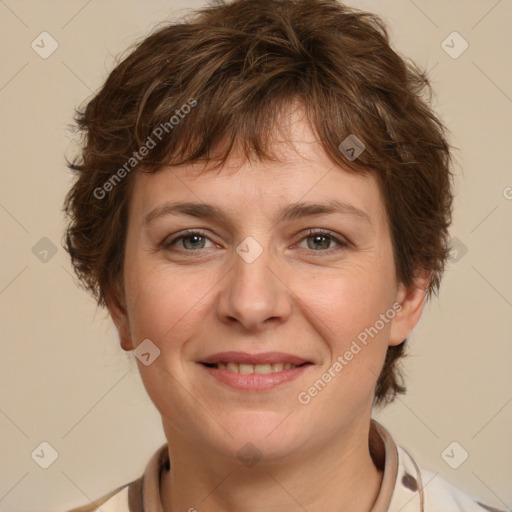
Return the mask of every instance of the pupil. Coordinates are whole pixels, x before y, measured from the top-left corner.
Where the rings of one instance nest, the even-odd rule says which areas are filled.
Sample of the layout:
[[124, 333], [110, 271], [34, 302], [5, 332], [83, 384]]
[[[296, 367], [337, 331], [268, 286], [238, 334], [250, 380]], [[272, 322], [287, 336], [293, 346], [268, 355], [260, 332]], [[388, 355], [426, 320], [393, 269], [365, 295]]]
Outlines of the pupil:
[[[320, 240], [323, 239], [324, 241], [327, 240], [327, 247], [329, 244], [328, 239], [330, 238], [324, 235], [315, 235], [313, 244], [314, 244]], [[316, 244], [313, 248], [313, 249], [317, 249], [320, 248]], [[325, 242], [324, 245], [325, 247]]]
[[200, 235], [191, 235], [184, 239], [187, 241], [193, 240], [194, 242], [193, 241], [192, 245], [200, 239], [203, 237]]

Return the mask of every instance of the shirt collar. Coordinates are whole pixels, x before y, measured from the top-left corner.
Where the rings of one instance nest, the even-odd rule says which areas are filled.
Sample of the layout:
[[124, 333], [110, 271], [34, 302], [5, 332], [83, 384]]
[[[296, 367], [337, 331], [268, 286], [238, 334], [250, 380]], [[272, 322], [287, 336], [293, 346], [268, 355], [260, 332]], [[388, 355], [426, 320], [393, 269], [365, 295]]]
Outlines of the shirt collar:
[[[383, 477], [380, 490], [371, 512], [385, 512], [389, 510], [399, 475], [399, 463], [398, 448], [387, 430], [372, 418], [370, 425], [369, 443], [371, 456], [378, 469], [383, 470]], [[167, 442], [155, 452], [148, 463], [142, 478], [132, 483], [129, 488], [129, 512], [163, 512], [160, 490], [160, 484], [163, 471], [169, 470], [170, 465], [168, 447]]]

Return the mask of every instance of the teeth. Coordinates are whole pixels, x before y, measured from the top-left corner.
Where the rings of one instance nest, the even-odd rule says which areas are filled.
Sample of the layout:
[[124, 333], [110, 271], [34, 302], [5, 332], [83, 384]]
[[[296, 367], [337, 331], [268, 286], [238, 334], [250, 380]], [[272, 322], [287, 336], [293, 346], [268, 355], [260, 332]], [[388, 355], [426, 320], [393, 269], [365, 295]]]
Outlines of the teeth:
[[268, 374], [274, 372], [280, 372], [280, 371], [294, 368], [298, 366], [290, 363], [285, 363], [259, 364], [255, 365], [242, 363], [236, 363], [230, 362], [228, 363], [219, 363], [215, 365], [216, 368], [222, 370], [226, 370], [233, 372], [244, 374], [250, 374], [254, 373], [259, 374]]
[[239, 372], [239, 365], [236, 363], [229, 362], [228, 364], [227, 362], [227, 369], [230, 371], [235, 372]]
[[254, 373], [254, 366], [249, 364], [239, 364], [239, 373], [243, 374], [247, 374]]
[[267, 374], [271, 373], [272, 369], [270, 364], [260, 364], [254, 366], [254, 373], [261, 374]]

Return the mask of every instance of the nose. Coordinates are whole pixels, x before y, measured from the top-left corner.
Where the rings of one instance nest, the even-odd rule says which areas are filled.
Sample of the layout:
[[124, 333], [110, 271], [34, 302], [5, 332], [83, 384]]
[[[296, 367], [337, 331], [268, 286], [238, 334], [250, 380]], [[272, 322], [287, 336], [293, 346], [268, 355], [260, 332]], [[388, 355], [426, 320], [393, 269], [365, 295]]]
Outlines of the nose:
[[255, 331], [264, 330], [272, 325], [284, 322], [290, 315], [292, 308], [292, 293], [285, 283], [284, 272], [269, 249], [265, 248], [252, 262], [250, 258], [245, 258], [237, 253], [234, 254], [232, 269], [221, 282], [223, 287], [218, 298], [217, 307], [217, 313], [220, 320], [225, 323], [238, 323], [247, 330]]

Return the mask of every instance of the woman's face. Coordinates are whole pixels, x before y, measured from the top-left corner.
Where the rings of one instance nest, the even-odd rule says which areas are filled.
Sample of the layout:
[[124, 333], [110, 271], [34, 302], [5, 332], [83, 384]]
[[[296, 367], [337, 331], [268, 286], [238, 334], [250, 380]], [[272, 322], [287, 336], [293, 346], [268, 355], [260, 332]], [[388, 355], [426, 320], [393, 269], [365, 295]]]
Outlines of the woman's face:
[[[124, 276], [126, 314], [112, 309], [124, 349], [129, 350], [150, 339], [136, 351], [140, 372], [148, 394], [160, 412], [167, 439], [179, 440], [191, 446], [233, 458], [249, 441], [271, 460], [307, 449], [315, 450], [354, 426], [368, 424], [376, 383], [389, 344], [398, 344], [410, 333], [421, 313], [422, 297], [416, 296], [415, 306], [407, 306], [408, 294], [397, 284], [390, 236], [383, 202], [374, 177], [350, 173], [332, 164], [302, 117], [295, 111], [288, 131], [296, 150], [285, 142], [275, 143], [281, 163], [249, 163], [233, 157], [221, 171], [202, 172], [202, 163], [180, 168], [165, 168], [155, 174], [136, 174], [129, 213]], [[196, 206], [178, 208], [177, 203], [192, 203]], [[201, 231], [186, 235], [185, 230]]]

